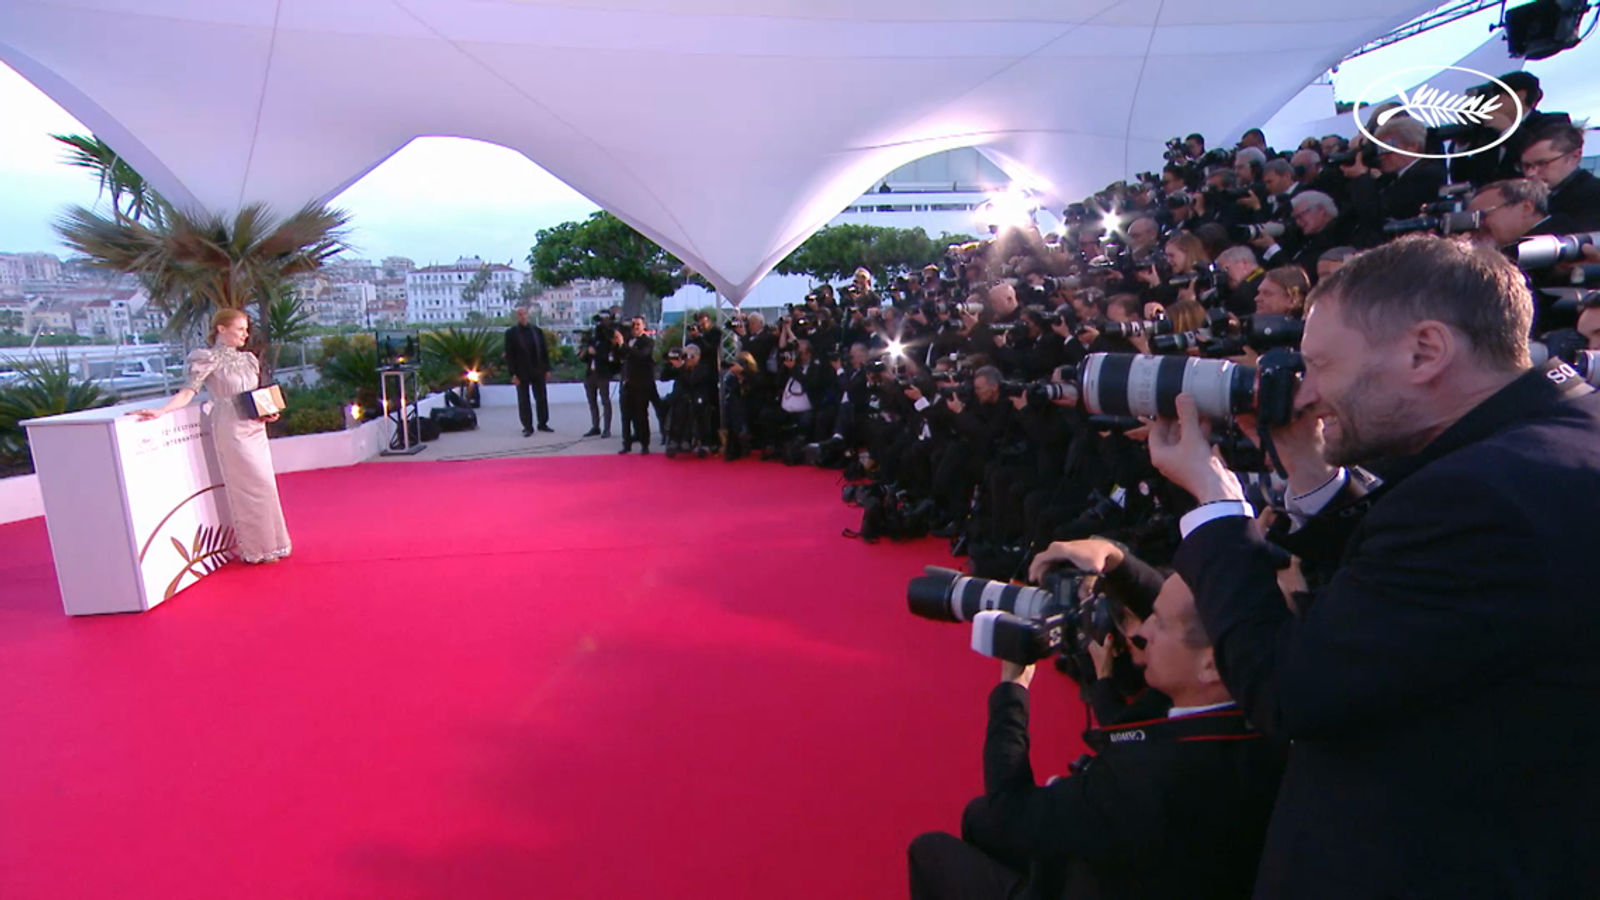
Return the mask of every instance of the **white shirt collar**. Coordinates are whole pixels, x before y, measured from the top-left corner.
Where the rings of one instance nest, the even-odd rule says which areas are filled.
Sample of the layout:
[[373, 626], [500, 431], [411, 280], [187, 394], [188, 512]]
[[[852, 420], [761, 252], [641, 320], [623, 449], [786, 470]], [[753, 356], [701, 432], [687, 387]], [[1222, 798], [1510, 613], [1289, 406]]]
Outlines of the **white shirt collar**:
[[1221, 703], [1194, 707], [1174, 707], [1169, 710], [1168, 717], [1175, 718], [1207, 712], [1213, 711], [1235, 706], [1234, 700]]

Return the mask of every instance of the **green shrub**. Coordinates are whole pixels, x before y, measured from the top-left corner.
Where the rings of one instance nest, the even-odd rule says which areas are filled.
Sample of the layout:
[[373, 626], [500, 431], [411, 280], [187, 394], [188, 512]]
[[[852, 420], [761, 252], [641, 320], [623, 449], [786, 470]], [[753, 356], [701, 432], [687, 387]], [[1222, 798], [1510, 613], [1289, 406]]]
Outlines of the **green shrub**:
[[291, 406], [283, 413], [281, 425], [285, 436], [290, 436], [338, 431], [344, 430], [345, 425], [343, 405], [335, 406]]
[[11, 474], [21, 474], [32, 470], [32, 460], [25, 430], [19, 423], [26, 420], [111, 405], [116, 402], [116, 395], [101, 388], [97, 381], [77, 379], [63, 353], [53, 360], [41, 360], [17, 366], [21, 377], [0, 389], [0, 468]]

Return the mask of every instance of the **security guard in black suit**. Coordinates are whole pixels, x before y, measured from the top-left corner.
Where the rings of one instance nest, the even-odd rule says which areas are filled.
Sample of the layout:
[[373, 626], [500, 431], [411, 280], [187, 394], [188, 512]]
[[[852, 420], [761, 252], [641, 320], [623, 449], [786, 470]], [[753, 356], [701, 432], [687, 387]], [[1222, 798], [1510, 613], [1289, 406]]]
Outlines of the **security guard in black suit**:
[[1188, 587], [1175, 575], [1167, 580], [1137, 635], [1145, 644], [1146, 680], [1177, 704], [1162, 718], [1124, 722], [1095, 733], [1090, 742], [1099, 752], [1070, 776], [1037, 785], [1029, 762], [1028, 693], [1034, 667], [1003, 663], [1001, 683], [991, 692], [984, 755], [985, 794], [967, 805], [960, 838], [938, 832], [921, 835], [908, 848], [911, 900], [1031, 897], [1218, 900], [1248, 896], [1255, 874], [1260, 848], [1283, 769], [1282, 748], [1250, 726], [1221, 683]]
[[[1533, 306], [1521, 273], [1496, 252], [1424, 236], [1399, 240], [1350, 260], [1316, 287], [1302, 345], [1307, 371], [1298, 393], [1299, 420], [1273, 436], [1289, 474], [1290, 549], [1331, 574], [1298, 619], [1284, 606], [1272, 554], [1253, 522], [1237, 479], [1217, 464], [1187, 396], [1178, 398], [1179, 420], [1157, 422], [1150, 439], [1151, 461], [1202, 504], [1184, 517], [1176, 568], [1193, 588], [1225, 682], [1254, 724], [1295, 744], [1262, 859], [1257, 898], [1562, 898], [1600, 895], [1600, 611], [1593, 572], [1594, 534], [1573, 521], [1571, 511], [1600, 509], [1600, 397], [1562, 363], [1531, 369], [1526, 342]], [[1378, 481], [1341, 468], [1369, 462]]]

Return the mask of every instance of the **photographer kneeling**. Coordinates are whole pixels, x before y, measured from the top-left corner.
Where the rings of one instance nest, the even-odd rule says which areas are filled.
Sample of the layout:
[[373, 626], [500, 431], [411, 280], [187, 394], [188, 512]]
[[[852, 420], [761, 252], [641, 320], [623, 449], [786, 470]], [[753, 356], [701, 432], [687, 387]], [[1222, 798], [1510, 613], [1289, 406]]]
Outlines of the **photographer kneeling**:
[[1073, 775], [1038, 786], [1029, 763], [1028, 692], [1035, 668], [1004, 661], [1000, 684], [991, 692], [984, 755], [985, 794], [968, 805], [963, 816], [961, 839], [939, 832], [920, 835], [908, 848], [911, 898], [1010, 898], [1026, 886], [1029, 896], [1073, 898], [1105, 897], [1200, 900], [1243, 897], [1249, 894], [1266, 826], [1283, 768], [1280, 750], [1250, 727], [1222, 684], [1188, 587], [1176, 575], [1166, 580], [1137, 636], [1145, 641], [1146, 680], [1175, 703], [1167, 718], [1123, 724], [1101, 731], [1103, 750]]
[[[1305, 374], [1294, 401], [1299, 420], [1270, 432], [1289, 474], [1289, 516], [1273, 538], [1309, 563], [1326, 562], [1333, 574], [1298, 619], [1284, 604], [1273, 560], [1236, 477], [1216, 460], [1189, 395], [1177, 397], [1178, 419], [1158, 421], [1149, 440], [1152, 462], [1202, 504], [1184, 517], [1175, 568], [1192, 587], [1223, 678], [1254, 724], [1295, 745], [1271, 828], [1255, 896], [1307, 898], [1424, 898], [1593, 897], [1600, 882], [1600, 798], [1600, 604], [1596, 604], [1592, 533], [1572, 521], [1570, 511], [1600, 509], [1600, 397], [1560, 360], [1534, 369], [1527, 344], [1533, 304], [1521, 274], [1500, 254], [1435, 237], [1411, 237], [1356, 256], [1313, 290], [1302, 342]], [[1373, 463], [1381, 482], [1352, 467]]]
[[[1114, 619], [1115, 629], [1104, 643], [1090, 643], [1087, 650], [1094, 667], [1092, 679], [1064, 668], [1063, 672], [1082, 682], [1082, 697], [1091, 707], [1096, 722], [1103, 726], [1166, 716], [1173, 702], [1159, 690], [1150, 688], [1142, 674], [1144, 643], [1137, 634], [1152, 612], [1154, 601], [1163, 587], [1165, 575], [1132, 554], [1123, 544], [1096, 536], [1086, 539], [1054, 542], [1034, 557], [1029, 568], [1029, 582], [1040, 584], [1052, 567], [1065, 563], [1082, 572], [1098, 574], [1092, 588], [1105, 596]], [[1058, 658], [1058, 669], [1064, 660], [1070, 660], [1071, 656]]]

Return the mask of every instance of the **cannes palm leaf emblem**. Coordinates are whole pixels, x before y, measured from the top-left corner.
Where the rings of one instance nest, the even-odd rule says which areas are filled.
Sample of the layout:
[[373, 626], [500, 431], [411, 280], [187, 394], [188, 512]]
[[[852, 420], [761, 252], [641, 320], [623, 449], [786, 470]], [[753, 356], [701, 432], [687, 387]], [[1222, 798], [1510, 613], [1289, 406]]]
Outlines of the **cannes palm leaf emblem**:
[[1382, 127], [1388, 120], [1401, 113], [1405, 113], [1431, 127], [1439, 127], [1443, 125], [1484, 124], [1501, 105], [1501, 100], [1498, 96], [1478, 95], [1469, 97], [1433, 88], [1423, 83], [1409, 98], [1403, 89], [1396, 93], [1402, 105], [1379, 114], [1376, 120], [1377, 127]]

